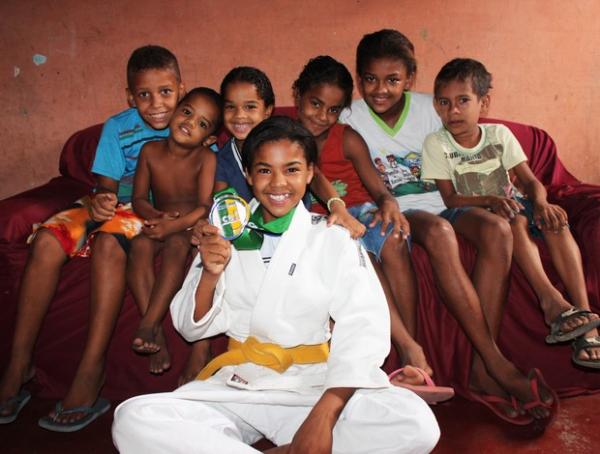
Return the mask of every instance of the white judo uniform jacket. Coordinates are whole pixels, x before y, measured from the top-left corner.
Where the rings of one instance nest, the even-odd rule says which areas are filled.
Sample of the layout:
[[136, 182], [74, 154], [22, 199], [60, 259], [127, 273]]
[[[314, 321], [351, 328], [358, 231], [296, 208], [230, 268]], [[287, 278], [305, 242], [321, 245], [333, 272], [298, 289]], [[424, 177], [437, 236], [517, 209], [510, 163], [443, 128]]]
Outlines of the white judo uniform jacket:
[[[282, 235], [268, 267], [263, 263], [260, 251], [232, 251], [231, 259], [217, 284], [211, 309], [200, 321], [194, 321], [195, 293], [202, 271], [199, 255], [194, 260], [182, 288], [172, 301], [171, 314], [176, 328], [189, 342], [223, 333], [241, 342], [251, 335], [263, 342], [275, 343], [284, 348], [330, 342], [330, 354], [327, 363], [291, 366], [282, 373], [251, 363], [224, 367], [208, 380], [174, 391], [180, 397], [205, 401], [251, 403], [268, 403], [286, 405], [313, 405], [325, 390], [334, 387], [385, 388], [390, 386], [387, 376], [380, 368], [390, 349], [390, 325], [389, 312], [383, 291], [366, 253], [357, 241], [352, 240], [347, 231], [337, 226], [327, 227], [325, 218], [310, 213], [299, 203], [288, 230]], [[330, 333], [330, 316], [336, 323]]]

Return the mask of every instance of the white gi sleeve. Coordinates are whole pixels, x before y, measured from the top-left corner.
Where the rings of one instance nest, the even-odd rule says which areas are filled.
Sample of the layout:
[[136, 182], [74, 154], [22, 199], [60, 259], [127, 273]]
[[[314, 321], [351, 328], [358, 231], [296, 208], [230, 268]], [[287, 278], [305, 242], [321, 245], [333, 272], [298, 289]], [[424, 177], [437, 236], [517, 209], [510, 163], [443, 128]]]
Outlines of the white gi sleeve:
[[377, 388], [390, 386], [386, 375], [380, 368], [390, 350], [390, 316], [384, 293], [367, 254], [358, 241], [347, 239], [339, 259], [339, 272], [333, 288], [334, 300], [330, 307], [330, 314], [335, 322], [332, 334], [328, 364], [328, 374], [325, 383], [325, 389], [334, 387]]
[[193, 261], [182, 287], [175, 296], [171, 302], [170, 309], [172, 320], [175, 328], [186, 340], [191, 342], [226, 332], [229, 324], [226, 310], [223, 310], [224, 303], [225, 283], [225, 273], [222, 274], [217, 284], [214, 295], [212, 306], [205, 316], [194, 322], [195, 298], [196, 290], [201, 277], [202, 269], [199, 253]]

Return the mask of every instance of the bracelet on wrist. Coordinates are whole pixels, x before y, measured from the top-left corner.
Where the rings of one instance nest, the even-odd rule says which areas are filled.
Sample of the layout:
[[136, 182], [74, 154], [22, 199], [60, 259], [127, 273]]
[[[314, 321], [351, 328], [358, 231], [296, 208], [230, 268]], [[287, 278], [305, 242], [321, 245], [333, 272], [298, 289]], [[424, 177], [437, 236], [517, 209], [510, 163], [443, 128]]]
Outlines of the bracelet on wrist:
[[343, 199], [339, 197], [333, 197], [329, 199], [326, 204], [328, 211], [331, 212], [331, 206], [333, 203], [334, 202], [338, 202], [342, 204], [345, 208], [346, 205]]

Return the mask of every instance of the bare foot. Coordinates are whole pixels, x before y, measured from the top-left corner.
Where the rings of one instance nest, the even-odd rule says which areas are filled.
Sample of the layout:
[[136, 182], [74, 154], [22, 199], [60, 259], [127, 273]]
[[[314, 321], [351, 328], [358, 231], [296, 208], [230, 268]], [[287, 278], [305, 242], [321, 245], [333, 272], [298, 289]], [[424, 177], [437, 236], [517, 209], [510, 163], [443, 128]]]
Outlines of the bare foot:
[[149, 357], [150, 365], [150, 369], [149, 369], [152, 374], [161, 374], [167, 370], [171, 367], [171, 360], [170, 355], [167, 344], [162, 327], [159, 327], [155, 338], [156, 344], [160, 347], [159, 351], [150, 355]]
[[[549, 325], [557, 319], [560, 314], [570, 309], [575, 309], [575, 307], [563, 298], [561, 293], [554, 289], [553, 293], [547, 296], [540, 298], [541, 307], [544, 313], [544, 318], [547, 325]], [[560, 332], [567, 333], [579, 327], [598, 319], [600, 317], [596, 314], [592, 313], [590, 314], [581, 314], [563, 321], [560, 325]]]
[[[418, 343], [414, 342], [395, 346], [397, 351], [400, 356], [402, 366], [413, 366], [421, 369], [427, 373], [431, 378], [434, 375], [433, 370], [429, 364], [422, 348]], [[412, 372], [414, 372], [418, 374], [417, 370]], [[421, 383], [413, 383], [417, 385]]]
[[[548, 419], [551, 415], [551, 407], [556, 404], [554, 395], [552, 390], [534, 376], [526, 377], [512, 364], [507, 359], [505, 362], [493, 364], [494, 371], [490, 373], [496, 381], [510, 396], [514, 396], [523, 406], [527, 406], [527, 413], [535, 419], [541, 420]], [[536, 395], [532, 389], [532, 381], [537, 381], [538, 386]]]
[[152, 354], [157, 352], [160, 350], [160, 346], [156, 340], [157, 334], [157, 329], [153, 326], [148, 326], [148, 327], [140, 325], [136, 331], [134, 337], [132, 344], [132, 349], [138, 353], [143, 354]]
[[[596, 314], [592, 313], [590, 314], [582, 314], [564, 321], [560, 326], [560, 330], [564, 333], [568, 333], [580, 327], [596, 320], [600, 317]], [[586, 335], [587, 338], [591, 336]]]
[[[480, 359], [476, 357], [473, 361], [469, 383], [469, 390], [479, 395], [500, 397], [510, 402], [510, 396], [495, 379], [489, 375]], [[505, 405], [499, 402], [497, 406], [504, 414], [510, 418], [514, 418], [519, 415], [519, 411], [518, 411], [510, 405]]]
[[582, 348], [578, 351], [576, 355], [577, 359], [584, 361], [591, 361], [600, 363], [600, 345], [596, 344], [594, 340], [598, 335], [598, 329], [594, 329], [587, 332], [584, 336], [585, 338], [590, 340], [593, 345], [588, 347]]
[[[67, 410], [82, 406], [89, 407], [95, 403], [98, 397], [100, 390], [103, 386], [105, 377], [103, 364], [99, 365], [95, 364], [88, 369], [80, 365], [73, 382], [67, 394], [62, 401], [63, 409]], [[86, 413], [73, 413], [56, 415], [54, 410], [50, 412], [49, 416], [59, 423], [64, 424], [76, 422], [86, 416]]]
[[410, 365], [403, 366], [403, 370], [400, 374], [396, 375], [390, 379], [390, 383], [395, 386], [410, 385], [425, 385], [425, 379], [416, 368]]
[[208, 362], [210, 355], [210, 344], [208, 340], [203, 340], [201, 341], [197, 341], [193, 344], [191, 353], [187, 363], [181, 375], [178, 380], [178, 386], [181, 386], [195, 379], [198, 374]]
[[28, 365], [22, 366], [12, 363], [7, 368], [0, 384], [0, 403], [1, 405], [0, 416], [6, 416], [13, 413], [15, 409], [16, 402], [10, 405], [6, 402], [10, 399], [18, 394], [22, 386], [33, 378], [35, 374], [35, 367]]

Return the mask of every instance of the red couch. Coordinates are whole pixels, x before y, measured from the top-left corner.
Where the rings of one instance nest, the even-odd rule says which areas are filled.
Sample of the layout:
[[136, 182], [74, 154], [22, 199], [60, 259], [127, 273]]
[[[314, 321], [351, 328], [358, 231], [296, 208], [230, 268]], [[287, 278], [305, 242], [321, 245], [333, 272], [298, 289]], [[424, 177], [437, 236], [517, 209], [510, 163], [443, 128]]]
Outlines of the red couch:
[[[25, 242], [32, 225], [67, 207], [76, 199], [89, 192], [94, 181], [89, 171], [102, 125], [96, 125], [74, 134], [65, 145], [60, 158], [60, 175], [42, 186], [0, 201], [0, 292], [2, 305], [0, 321], [0, 369], [6, 365], [13, 330], [19, 279], [26, 260], [28, 247]], [[65, 264], [62, 278], [39, 337], [35, 357], [37, 372], [33, 391], [44, 397], [58, 398], [64, 395], [74, 375], [86, 335], [88, 314], [89, 276], [89, 261], [79, 258]], [[539, 366], [551, 385], [565, 396], [600, 389], [600, 372], [575, 368], [570, 361], [570, 346], [545, 346], [544, 339], [549, 329], [544, 323], [535, 295], [519, 270], [515, 266], [512, 271], [512, 282], [499, 342], [505, 354], [524, 370]], [[502, 121], [514, 132], [529, 158], [533, 171], [548, 188], [551, 200], [562, 205], [568, 212], [572, 229], [582, 249], [588, 289], [594, 310], [600, 311], [600, 187], [581, 183], [568, 173], [558, 158], [553, 140], [543, 131], [533, 127]], [[425, 252], [416, 245], [413, 257], [419, 280], [420, 299], [419, 316], [419, 338], [434, 369], [438, 383], [453, 385], [460, 393], [467, 383], [471, 349], [457, 324], [440, 301]], [[127, 294], [108, 354], [106, 385], [101, 393], [110, 399], [123, 399], [136, 394], [174, 389], [190, 348], [173, 330], [169, 318], [164, 322], [172, 357], [172, 369], [160, 377], [149, 374], [147, 359], [134, 353], [130, 347], [132, 335], [140, 318], [131, 295]], [[461, 240], [461, 251], [464, 264], [469, 268], [473, 265], [474, 251], [470, 245]], [[543, 259], [552, 281], [558, 280], [547, 253], [542, 246]], [[386, 370], [393, 370], [397, 364], [397, 357], [393, 352], [386, 363]], [[290, 115], [290, 108], [278, 110]], [[223, 348], [222, 341], [216, 348]]]

